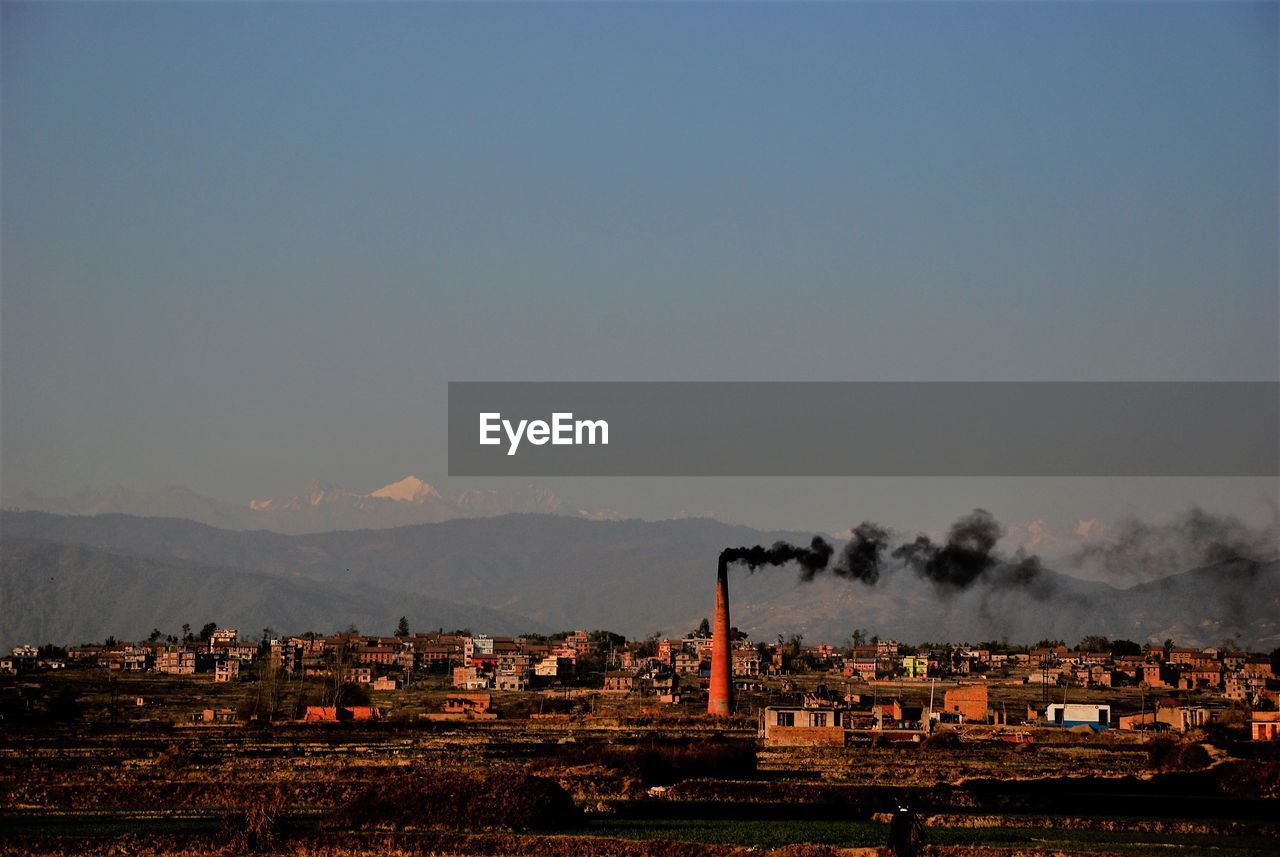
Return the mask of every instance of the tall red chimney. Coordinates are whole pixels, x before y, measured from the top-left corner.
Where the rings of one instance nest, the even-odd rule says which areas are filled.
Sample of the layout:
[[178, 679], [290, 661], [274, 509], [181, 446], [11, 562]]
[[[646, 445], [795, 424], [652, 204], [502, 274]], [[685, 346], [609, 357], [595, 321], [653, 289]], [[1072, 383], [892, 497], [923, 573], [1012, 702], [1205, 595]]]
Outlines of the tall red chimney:
[[728, 600], [727, 567], [723, 562], [719, 568], [717, 577], [715, 610], [713, 626], [711, 671], [709, 689], [708, 714], [715, 716], [729, 716], [732, 708], [732, 642], [730, 636], [730, 624]]

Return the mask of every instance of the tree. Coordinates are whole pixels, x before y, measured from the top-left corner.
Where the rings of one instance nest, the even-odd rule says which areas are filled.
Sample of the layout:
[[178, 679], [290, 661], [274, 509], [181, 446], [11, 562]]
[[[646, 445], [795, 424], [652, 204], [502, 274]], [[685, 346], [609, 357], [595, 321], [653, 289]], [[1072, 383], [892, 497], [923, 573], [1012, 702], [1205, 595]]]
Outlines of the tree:
[[216, 622], [209, 622], [203, 626], [199, 634], [199, 638], [201, 641], [208, 642], [212, 634], [218, 627]]
[[639, 644], [636, 654], [641, 657], [654, 657], [657, 655], [658, 643], [661, 638], [661, 632], [653, 632]]
[[711, 629], [709, 621], [706, 617], [703, 617], [696, 629], [692, 632], [690, 636], [696, 638], [706, 638], [711, 636]]
[[410, 632], [407, 617], [401, 616], [399, 620], [395, 633], [395, 637], [406, 638], [410, 636]]
[[613, 647], [620, 649], [626, 645], [626, 640], [625, 636], [606, 630], [597, 629], [589, 632], [587, 636], [589, 641], [602, 649]]
[[1077, 649], [1081, 651], [1098, 653], [1110, 651], [1111, 643], [1107, 637], [1099, 635], [1088, 635], [1079, 642]]
[[194, 638], [192, 636], [191, 631], [191, 627], [189, 623], [184, 623], [182, 627], [182, 642], [187, 643], [192, 642]]
[[162, 632], [158, 629], [153, 629], [148, 637], [148, 641], [153, 643], [159, 640], [162, 636]]
[[273, 630], [269, 627], [265, 627], [262, 632], [262, 636], [258, 646], [258, 657], [260, 661], [268, 659], [270, 655], [271, 647], [271, 641], [275, 635]]
[[862, 629], [855, 629], [851, 635], [852, 641], [854, 647], [859, 647], [865, 644], [866, 638], [866, 632]]
[[1270, 659], [1271, 669], [1273, 674], [1280, 674], [1280, 648], [1276, 648], [1270, 652]]
[[329, 650], [329, 672], [327, 679], [326, 695], [328, 699], [327, 705], [336, 706], [343, 704], [342, 702], [349, 664], [351, 639], [350, 635], [339, 635], [335, 644]]
[[1131, 640], [1126, 639], [1112, 640], [1110, 651], [1113, 657], [1140, 655], [1142, 652], [1142, 647], [1137, 643]]

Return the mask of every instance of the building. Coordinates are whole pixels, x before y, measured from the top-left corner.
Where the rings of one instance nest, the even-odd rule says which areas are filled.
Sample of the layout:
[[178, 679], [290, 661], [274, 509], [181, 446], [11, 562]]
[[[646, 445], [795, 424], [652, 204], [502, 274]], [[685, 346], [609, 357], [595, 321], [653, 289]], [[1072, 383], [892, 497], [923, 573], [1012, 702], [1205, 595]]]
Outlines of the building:
[[1167, 660], [1169, 664], [1185, 667], [1206, 670], [1218, 668], [1218, 661], [1216, 652], [1203, 651], [1189, 648], [1175, 648], [1170, 649]]
[[684, 674], [693, 674], [698, 672], [701, 664], [701, 659], [696, 655], [689, 652], [682, 651], [677, 653], [674, 658], [674, 668], [677, 673]]
[[988, 686], [982, 682], [972, 684], [963, 684], [946, 691], [944, 695], [944, 711], [953, 716], [963, 723], [986, 723], [988, 711]]
[[445, 698], [442, 711], [447, 714], [462, 714], [466, 715], [483, 714], [491, 710], [491, 695], [487, 693], [472, 693], [470, 694], [452, 694]]
[[1211, 667], [1201, 667], [1197, 666], [1185, 669], [1181, 673], [1179, 679], [1179, 689], [1216, 688], [1222, 685], [1222, 674], [1219, 666], [1215, 665]]
[[177, 675], [193, 675], [196, 671], [196, 653], [183, 649], [175, 649], [161, 652], [155, 656], [155, 670], [162, 673]]
[[633, 673], [622, 671], [611, 671], [606, 673], [605, 677], [603, 691], [613, 693], [630, 693], [635, 687], [636, 677]]
[[775, 707], [764, 708], [761, 717], [760, 734], [767, 746], [845, 746], [845, 733], [841, 710], [829, 708]]
[[921, 679], [928, 677], [929, 662], [927, 657], [915, 655], [906, 655], [901, 660], [901, 664], [904, 677], [911, 679]]
[[1163, 668], [1162, 664], [1154, 662], [1147, 662], [1142, 665], [1141, 683], [1150, 688], [1156, 689], [1169, 687], [1170, 686], [1163, 673]]
[[1193, 706], [1179, 705], [1175, 699], [1163, 699], [1156, 702], [1156, 716], [1157, 722], [1164, 723], [1171, 729], [1178, 732], [1185, 732], [1205, 727], [1214, 719], [1215, 713], [1212, 709], [1201, 706]]
[[562, 670], [567, 671], [569, 667], [569, 661], [554, 654], [549, 654], [534, 664], [534, 675], [541, 678], [554, 679], [560, 677]]
[[1112, 727], [1111, 714], [1111, 706], [1107, 704], [1063, 703], [1054, 703], [1047, 706], [1045, 712], [1045, 719], [1049, 725], [1067, 728], [1084, 725], [1096, 730], [1108, 729]]
[[1243, 702], [1249, 700], [1249, 688], [1247, 683], [1241, 675], [1237, 674], [1230, 674], [1225, 677], [1222, 691], [1222, 695], [1229, 700]]
[[900, 645], [897, 641], [889, 640], [879, 640], [874, 643], [876, 650], [876, 657], [883, 659], [891, 659], [896, 657], [900, 649]]
[[366, 706], [308, 706], [304, 713], [303, 722], [364, 722], [380, 720], [382, 712], [378, 708]]
[[732, 656], [733, 670], [733, 676], [752, 676], [760, 674], [760, 660], [757, 652], [754, 648], [746, 647], [741, 647], [733, 650]]
[[475, 667], [455, 667], [453, 671], [453, 688], [468, 690], [487, 690], [490, 686], [490, 681], [488, 677], [479, 674]]
[[202, 723], [234, 723], [238, 721], [237, 710], [235, 707], [225, 707], [216, 709], [208, 708], [196, 713], [192, 715], [192, 721]]
[[215, 683], [227, 683], [237, 681], [239, 677], [240, 660], [225, 660], [217, 663], [215, 667], [214, 676]]
[[12, 663], [14, 670], [22, 672], [30, 671], [36, 668], [38, 657], [38, 649], [32, 645], [28, 644], [18, 646], [12, 649]]
[[505, 668], [496, 670], [493, 681], [495, 690], [520, 692], [528, 690], [529, 684], [526, 671], [513, 668]]
[[1280, 711], [1253, 711], [1251, 718], [1251, 736], [1253, 741], [1273, 741], [1280, 740]]
[[208, 639], [208, 650], [212, 652], [217, 649], [231, 647], [237, 645], [238, 635], [238, 629], [220, 629], [213, 630]]

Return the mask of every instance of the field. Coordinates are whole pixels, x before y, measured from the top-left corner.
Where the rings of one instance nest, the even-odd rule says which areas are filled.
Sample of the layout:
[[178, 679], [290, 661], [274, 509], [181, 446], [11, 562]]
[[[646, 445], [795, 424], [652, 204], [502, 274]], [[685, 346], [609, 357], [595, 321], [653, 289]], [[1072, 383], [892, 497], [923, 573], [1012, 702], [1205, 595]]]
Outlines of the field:
[[[0, 737], [1, 854], [191, 854], [220, 853], [347, 854], [658, 854], [835, 853], [879, 848], [886, 841], [888, 814], [904, 803], [920, 816], [933, 853], [1203, 853], [1226, 854], [1275, 853], [1280, 763], [1271, 749], [1204, 735], [1204, 754], [1156, 753], [1139, 735], [1036, 730], [1036, 744], [1015, 745], [968, 736], [954, 741], [820, 748], [760, 748], [750, 717], [719, 724], [699, 716], [694, 708], [642, 715], [639, 701], [604, 697], [572, 700], [578, 713], [562, 719], [529, 719], [563, 705], [538, 694], [496, 695], [497, 721], [425, 722], [415, 715], [438, 706], [445, 690], [438, 680], [374, 698], [391, 711], [386, 721], [370, 724], [196, 725], [188, 718], [193, 709], [248, 704], [259, 691], [253, 684], [215, 685], [206, 677], [120, 676], [114, 683], [102, 672], [84, 669], [6, 685], [6, 721]], [[54, 711], [74, 698], [75, 710], [60, 718], [14, 716], [14, 699]], [[1009, 707], [1034, 690], [1009, 684]], [[286, 697], [315, 691], [299, 684]]]

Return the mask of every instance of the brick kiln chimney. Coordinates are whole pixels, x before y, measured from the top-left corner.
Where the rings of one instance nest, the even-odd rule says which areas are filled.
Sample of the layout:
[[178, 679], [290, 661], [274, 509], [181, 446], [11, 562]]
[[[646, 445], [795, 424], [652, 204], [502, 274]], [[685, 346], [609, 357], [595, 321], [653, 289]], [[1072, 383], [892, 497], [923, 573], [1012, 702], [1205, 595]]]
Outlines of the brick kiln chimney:
[[708, 707], [708, 714], [715, 716], [730, 716], [732, 705], [732, 647], [728, 600], [727, 565], [721, 563], [717, 575], [715, 608], [711, 651], [712, 655]]

